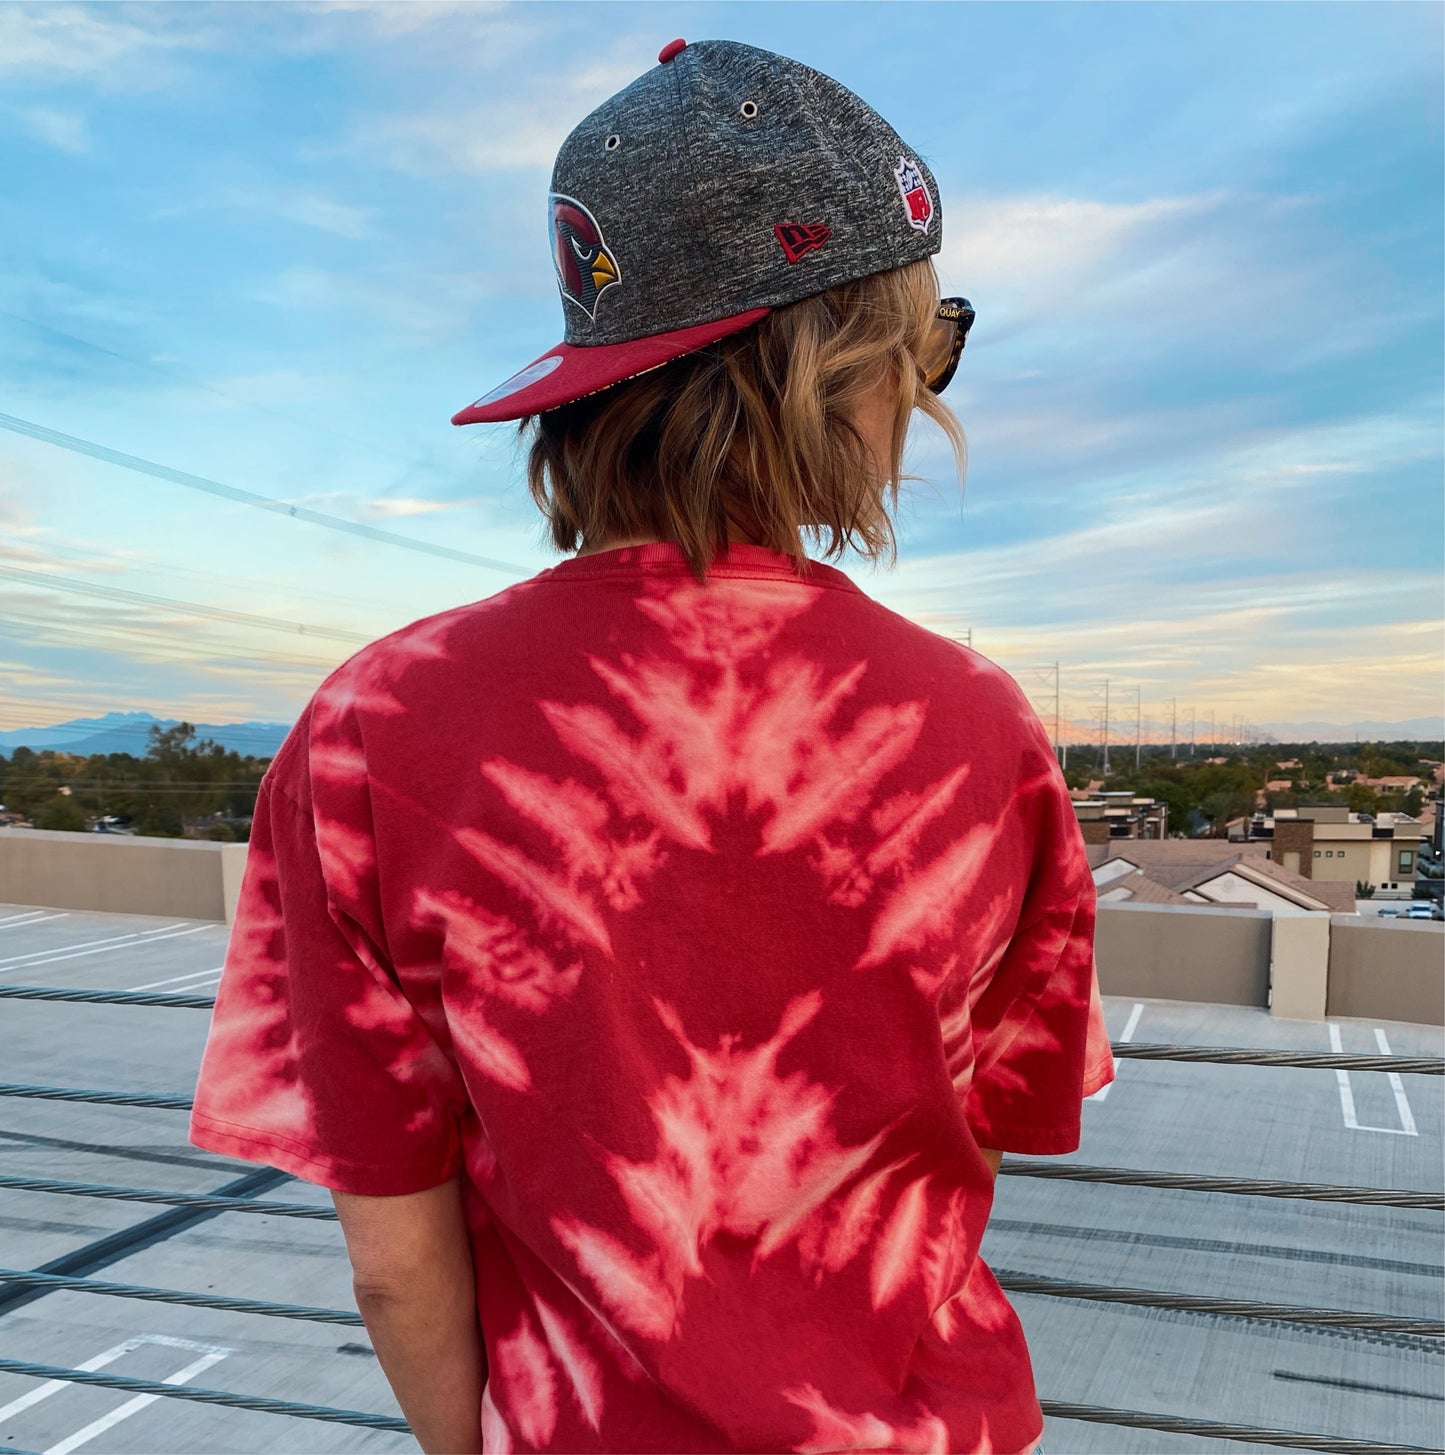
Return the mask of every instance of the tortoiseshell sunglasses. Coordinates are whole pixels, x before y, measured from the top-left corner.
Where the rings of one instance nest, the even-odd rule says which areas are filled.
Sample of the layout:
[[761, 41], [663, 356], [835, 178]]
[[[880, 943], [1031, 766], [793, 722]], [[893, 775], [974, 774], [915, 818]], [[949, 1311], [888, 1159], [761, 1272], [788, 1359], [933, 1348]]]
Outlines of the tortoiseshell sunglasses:
[[967, 299], [959, 297], [942, 299], [919, 361], [923, 372], [925, 386], [935, 394], [942, 393], [954, 376], [970, 329], [975, 319], [974, 309]]

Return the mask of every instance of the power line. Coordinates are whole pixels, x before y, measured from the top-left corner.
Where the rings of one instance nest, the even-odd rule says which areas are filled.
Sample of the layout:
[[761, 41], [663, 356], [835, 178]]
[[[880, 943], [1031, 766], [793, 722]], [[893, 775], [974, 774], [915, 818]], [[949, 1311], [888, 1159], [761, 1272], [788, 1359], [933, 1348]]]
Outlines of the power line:
[[7, 310], [0, 309], [0, 316], [97, 353], [102, 354], [154, 374], [283, 421], [296, 427], [308, 429], [345, 442], [370, 453], [383, 453], [416, 469], [434, 470], [434, 466], [407, 456], [385, 445], [360, 439], [311, 420], [296, 417], [202, 382], [193, 376], [178, 370], [167, 369], [153, 363], [108, 347]]
[[53, 620], [16, 613], [7, 609], [3, 626], [18, 625], [28, 627], [36, 634], [74, 638], [87, 644], [121, 646], [107, 640], [113, 637], [136, 639], [136, 645], [149, 646], [163, 645], [169, 650], [154, 655], [165, 661], [182, 661], [257, 667], [330, 670], [336, 664], [334, 659], [302, 656], [293, 654], [253, 652], [243, 656], [225, 655], [211, 639], [191, 633], [180, 643], [163, 628], [146, 626], [140, 623], [98, 622], [90, 630], [56, 624]]
[[130, 604], [186, 612], [252, 626], [351, 643], [365, 644], [374, 641], [374, 637], [337, 628], [310, 626], [304, 623], [158, 596], [18, 567], [0, 565], [0, 576], [28, 584]]
[[372, 541], [488, 569], [501, 571], [521, 579], [534, 574], [525, 567], [405, 536], [248, 491], [138, 457], [10, 415], [0, 414], [0, 428], [76, 453], [175, 484]]

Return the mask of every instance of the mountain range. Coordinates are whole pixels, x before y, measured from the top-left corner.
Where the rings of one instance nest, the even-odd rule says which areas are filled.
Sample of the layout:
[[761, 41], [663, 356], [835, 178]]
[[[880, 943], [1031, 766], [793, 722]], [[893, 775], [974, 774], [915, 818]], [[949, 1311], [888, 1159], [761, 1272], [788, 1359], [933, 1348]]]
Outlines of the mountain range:
[[[48, 726], [0, 731], [0, 750], [8, 754], [22, 744], [37, 752], [50, 748], [78, 755], [124, 752], [144, 758], [149, 746], [151, 727], [164, 729], [176, 726], [180, 719], [158, 718], [147, 712], [111, 712], [95, 717], [79, 718]], [[226, 724], [193, 724], [196, 731], [195, 743], [208, 738], [229, 750], [260, 757], [273, 757], [289, 730], [290, 724], [252, 721]]]
[[[47, 726], [0, 731], [0, 752], [9, 753], [22, 744], [35, 751], [54, 749], [80, 755], [128, 752], [140, 758], [148, 751], [150, 727], [168, 728], [177, 725], [178, 718], [158, 718], [147, 712], [111, 712], [98, 717], [80, 718]], [[1445, 715], [1394, 721], [1362, 721], [1343, 724], [1314, 721], [1256, 724], [1254, 730], [1282, 743], [1350, 744], [1359, 741], [1429, 740], [1445, 738]], [[229, 750], [261, 757], [274, 756], [291, 727], [286, 723], [249, 721], [229, 724], [195, 724], [197, 742], [209, 738]]]

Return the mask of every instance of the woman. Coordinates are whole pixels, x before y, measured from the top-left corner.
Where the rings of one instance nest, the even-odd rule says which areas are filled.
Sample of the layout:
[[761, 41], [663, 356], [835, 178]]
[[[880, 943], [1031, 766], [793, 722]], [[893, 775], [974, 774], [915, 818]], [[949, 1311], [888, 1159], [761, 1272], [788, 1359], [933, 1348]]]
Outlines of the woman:
[[323, 682], [269, 768], [257, 803], [247, 867], [191, 1125], [198, 1146], [273, 1164], [333, 1190], [353, 1267], [357, 1300], [386, 1373], [424, 1451], [1037, 1451], [1042, 1421], [1021, 1326], [978, 1252], [1001, 1152], [1060, 1154], [1078, 1147], [1081, 1100], [1113, 1078], [1092, 960], [1094, 893], [1080, 832], [1047, 736], [1015, 683], [986, 659], [876, 604], [841, 570], [803, 555], [803, 529], [878, 558], [891, 543], [904, 437], [915, 408], [963, 441], [940, 399], [973, 314], [960, 299], [940, 306], [932, 267], [942, 225], [933, 177], [882, 119], [837, 83], [784, 58], [729, 42], [673, 42], [647, 74], [583, 121], [561, 148], [548, 205], [568, 338], [455, 420], [523, 420], [532, 491], [566, 560], [488, 598], [414, 623], [359, 652]]

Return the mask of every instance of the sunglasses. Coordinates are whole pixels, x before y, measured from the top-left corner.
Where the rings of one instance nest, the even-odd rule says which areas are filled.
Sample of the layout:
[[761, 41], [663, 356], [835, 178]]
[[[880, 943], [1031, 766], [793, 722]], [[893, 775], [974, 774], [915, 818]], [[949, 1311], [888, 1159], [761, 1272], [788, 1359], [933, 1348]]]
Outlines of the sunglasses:
[[935, 394], [941, 393], [948, 385], [956, 372], [969, 330], [974, 322], [975, 312], [968, 300], [960, 297], [941, 299], [919, 360], [925, 386]]

